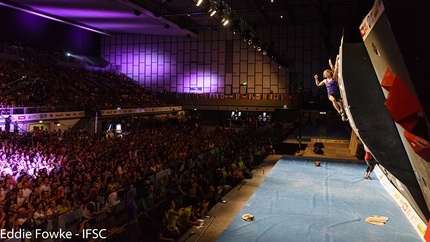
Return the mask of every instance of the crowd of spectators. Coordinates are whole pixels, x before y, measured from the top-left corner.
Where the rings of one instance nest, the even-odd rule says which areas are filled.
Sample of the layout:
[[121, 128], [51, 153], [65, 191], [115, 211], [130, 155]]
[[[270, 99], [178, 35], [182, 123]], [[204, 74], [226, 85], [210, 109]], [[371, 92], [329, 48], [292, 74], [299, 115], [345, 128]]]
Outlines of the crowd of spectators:
[[58, 64], [61, 62], [53, 63], [42, 62], [37, 58], [31, 57], [20, 59], [4, 59], [0, 58], [0, 87], [2, 95], [0, 97], [0, 104], [2, 108], [11, 107], [79, 107], [85, 110], [89, 110], [93, 108], [104, 109], [123, 107], [153, 107], [166, 106], [163, 102], [154, 97], [151, 93], [130, 78], [125, 75], [112, 72], [65, 66]]
[[[203, 216], [210, 207], [214, 206], [229, 189], [237, 184], [243, 177], [237, 173], [246, 167], [251, 168], [253, 155], [262, 152], [262, 148], [269, 144], [264, 140], [256, 140], [249, 136], [250, 130], [237, 131], [233, 129], [218, 129], [210, 132], [189, 121], [182, 122], [174, 116], [163, 120], [133, 115], [131, 132], [121, 137], [92, 136], [82, 132], [61, 131], [48, 133], [48, 139], [39, 139], [31, 134], [25, 134], [23, 138], [18, 134], [13, 134], [10, 139], [4, 140], [0, 152], [0, 164], [2, 172], [0, 176], [0, 206], [2, 210], [0, 217], [1, 228], [8, 230], [20, 228], [28, 229], [46, 226], [47, 220], [77, 208], [84, 209], [84, 219], [88, 220], [101, 213], [109, 213], [108, 206], [114, 206], [120, 196], [117, 192], [129, 188], [132, 184], [137, 190], [136, 210], [131, 218], [139, 214], [150, 216], [157, 221], [162, 222], [162, 211], [169, 212], [162, 206], [168, 203], [179, 208], [198, 207], [196, 213], [201, 209], [199, 217]], [[169, 168], [168, 181], [160, 180], [154, 183], [150, 176]], [[189, 222], [182, 221], [173, 226], [183, 232]], [[220, 151], [212, 154], [207, 152], [216, 148]], [[248, 158], [242, 160], [243, 155]]]
[[[113, 207], [125, 198], [124, 194], [131, 186], [137, 190], [136, 194], [127, 207], [128, 221], [138, 218], [150, 219], [157, 226], [148, 226], [148, 236], [157, 240], [174, 241], [191, 226], [199, 223], [198, 219], [203, 217], [234, 186], [244, 178], [243, 171], [255, 165], [254, 157], [267, 153], [273, 143], [269, 136], [252, 136], [253, 132], [262, 126], [258, 121], [251, 122], [246, 128], [238, 130], [219, 127], [214, 130], [206, 130], [188, 119], [184, 120], [172, 115], [162, 120], [157, 118], [145, 116], [128, 116], [111, 122], [122, 123], [127, 127], [127, 132], [121, 136], [91, 135], [83, 131], [61, 130], [50, 132], [41, 128], [36, 128], [30, 132], [19, 132], [2, 131], [2, 141], [0, 145], [0, 229], [7, 231], [19, 229], [47, 229], [48, 221], [52, 224], [52, 229], [58, 229], [59, 216], [77, 209], [83, 209], [81, 227], [95, 225], [90, 222], [101, 214], [111, 215]], [[2, 89], [1, 102], [2, 107], [82, 106], [85, 110], [118, 107], [153, 107], [166, 105], [126, 76], [113, 73], [53, 65], [51, 61], [45, 62], [30, 58], [18, 60], [4, 60], [0, 59], [0, 84]], [[168, 170], [165, 179], [153, 180], [154, 175]]]

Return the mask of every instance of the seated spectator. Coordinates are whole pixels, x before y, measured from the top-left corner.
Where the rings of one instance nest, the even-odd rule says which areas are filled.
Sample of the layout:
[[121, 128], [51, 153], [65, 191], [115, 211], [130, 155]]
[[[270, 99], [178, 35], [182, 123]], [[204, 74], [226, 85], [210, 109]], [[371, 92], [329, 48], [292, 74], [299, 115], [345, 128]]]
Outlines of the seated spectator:
[[158, 219], [156, 228], [157, 238], [157, 242], [164, 242], [162, 241], [174, 242], [180, 239], [181, 235], [181, 234], [179, 231], [171, 230], [168, 229], [168, 225], [167, 221], [168, 221], [167, 217], [168, 217], [167, 213], [164, 213], [162, 217], [163, 218]]
[[190, 227], [193, 225], [199, 225], [198, 219], [196, 218], [195, 213], [196, 211], [197, 213], [200, 208], [200, 204], [199, 203], [192, 205], [191, 205], [183, 209], [183, 212], [178, 216], [177, 220], [180, 224], [184, 225], [186, 229], [192, 228]]
[[172, 199], [170, 203], [169, 210], [167, 211], [168, 221], [168, 231], [174, 233], [178, 233], [182, 234], [182, 233], [178, 227], [181, 227], [182, 231], [185, 231], [185, 229], [177, 220], [178, 216], [183, 212], [183, 208], [181, 208], [177, 211], [175, 210], [176, 206], [174, 201]]
[[208, 213], [209, 206], [209, 202], [208, 200], [204, 200], [199, 208], [195, 213], [196, 218], [201, 219], [205, 217], [206, 216], [210, 216], [206, 213]]
[[209, 207], [211, 208], [212, 207], [216, 204], [221, 201], [222, 197], [223, 191], [222, 187], [218, 187], [216, 191], [213, 186], [209, 186], [208, 190], [206, 194], [206, 199], [209, 203]]
[[244, 179], [243, 172], [242, 174], [242, 169], [239, 168], [238, 164], [238, 160], [236, 159], [231, 163], [232, 175], [233, 179], [238, 180]]
[[242, 161], [242, 156], [239, 156], [237, 159], [237, 168], [240, 170], [242, 170], [246, 168], [246, 166], [243, 160]]

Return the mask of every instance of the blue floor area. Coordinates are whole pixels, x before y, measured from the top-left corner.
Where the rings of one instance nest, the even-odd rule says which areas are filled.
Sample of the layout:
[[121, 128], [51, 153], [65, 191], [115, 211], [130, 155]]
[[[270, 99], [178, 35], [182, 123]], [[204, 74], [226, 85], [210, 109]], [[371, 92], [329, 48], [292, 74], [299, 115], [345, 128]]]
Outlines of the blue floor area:
[[[293, 156], [284, 156], [277, 163], [245, 205], [218, 239], [219, 242], [234, 241], [272, 241], [305, 241], [314, 242], [331, 241], [335, 242], [344, 241], [405, 241], [410, 242], [422, 240], [407, 219], [395, 202], [373, 174], [374, 180], [368, 180], [364, 179], [366, 167], [364, 163], [348, 163], [340, 161], [322, 160], [320, 168], [314, 165], [314, 160], [307, 158], [300, 158]], [[382, 215], [390, 218], [383, 227], [366, 223], [365, 219], [372, 215]], [[254, 222], [248, 222], [242, 219], [242, 214], [252, 214], [255, 218]]]

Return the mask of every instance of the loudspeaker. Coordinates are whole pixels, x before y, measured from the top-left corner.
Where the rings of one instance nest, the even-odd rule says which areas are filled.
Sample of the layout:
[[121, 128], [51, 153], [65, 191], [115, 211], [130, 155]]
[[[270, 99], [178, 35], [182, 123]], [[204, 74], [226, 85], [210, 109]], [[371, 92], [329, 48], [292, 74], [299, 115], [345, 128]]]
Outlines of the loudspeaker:
[[253, 174], [252, 174], [251, 170], [247, 169], [243, 169], [242, 172], [245, 179], [251, 179], [253, 178]]
[[314, 147], [313, 150], [314, 153], [319, 154], [324, 154], [323, 150], [322, 149], [318, 147]]
[[313, 147], [324, 148], [324, 144], [321, 142], [317, 142], [313, 145], [315, 146]]

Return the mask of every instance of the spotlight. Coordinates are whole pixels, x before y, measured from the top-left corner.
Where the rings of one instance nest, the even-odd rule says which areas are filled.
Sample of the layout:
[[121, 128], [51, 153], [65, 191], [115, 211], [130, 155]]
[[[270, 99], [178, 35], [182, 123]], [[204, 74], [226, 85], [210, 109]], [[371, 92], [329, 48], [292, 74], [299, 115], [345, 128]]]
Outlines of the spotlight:
[[196, 5], [196, 6], [200, 6], [203, 1], [204, 0], [197, 0]]
[[259, 42], [258, 38], [253, 38], [252, 43], [254, 49], [255, 49], [259, 46]]
[[227, 26], [229, 23], [229, 19], [228, 19], [224, 17], [221, 22], [223, 25], [223, 26]]
[[267, 54], [266, 48], [266, 44], [264, 43], [262, 43], [259, 47], [259, 49], [257, 48], [258, 51], [262, 51], [262, 54], [265, 55]]
[[240, 26], [237, 19], [235, 20], [233, 20], [232, 23], [231, 30], [233, 33], [234, 34], [235, 34], [241, 31]]
[[167, 30], [168, 28], [169, 30], [170, 26], [169, 24], [165, 24], [164, 26]]
[[65, 54], [66, 56], [70, 56], [72, 55], [68, 52], [66, 52]]
[[243, 37], [244, 42], [249, 42], [247, 41], [251, 38], [250, 34], [250, 30], [249, 29], [245, 29], [247, 30], [244, 30], [242, 34], [242, 39]]
[[216, 14], [217, 10], [212, 8], [210, 8], [209, 11], [208, 11], [211, 17]]

